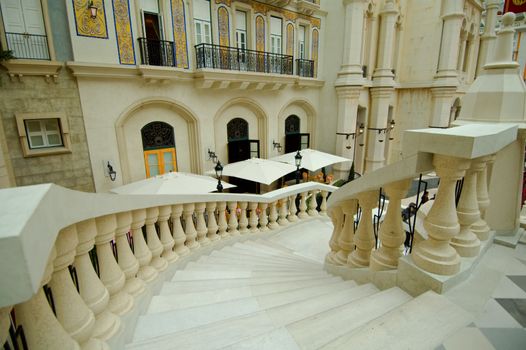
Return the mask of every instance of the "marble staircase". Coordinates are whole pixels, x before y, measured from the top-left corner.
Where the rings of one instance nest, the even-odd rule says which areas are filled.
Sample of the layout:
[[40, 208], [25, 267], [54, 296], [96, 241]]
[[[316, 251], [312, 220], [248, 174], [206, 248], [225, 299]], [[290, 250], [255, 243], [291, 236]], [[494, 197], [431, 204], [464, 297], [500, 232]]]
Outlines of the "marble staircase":
[[393, 348], [435, 349], [447, 336], [471, 323], [471, 316], [443, 297], [430, 291], [414, 298], [396, 287], [381, 291], [372, 284], [359, 285], [353, 281], [346, 281], [325, 272], [321, 263], [302, 256], [272, 240], [260, 239], [241, 242], [225, 247], [186, 265], [184, 269], [178, 270], [170, 281], [166, 281], [157, 295], [153, 297], [146, 312], [138, 318], [132, 341], [126, 345], [126, 350], [151, 349], [347, 349], [354, 343], [360, 349]]

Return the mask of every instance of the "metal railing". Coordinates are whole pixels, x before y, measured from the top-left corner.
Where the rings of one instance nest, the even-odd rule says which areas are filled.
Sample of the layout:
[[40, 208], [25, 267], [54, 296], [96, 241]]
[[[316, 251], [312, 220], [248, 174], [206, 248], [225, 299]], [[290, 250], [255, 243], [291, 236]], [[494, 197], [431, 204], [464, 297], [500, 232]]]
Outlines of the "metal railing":
[[155, 40], [144, 38], [138, 38], [140, 48], [141, 58], [141, 62], [146, 65], [163, 66], [176, 67], [176, 61], [175, 46], [174, 42], [161, 40]]
[[197, 68], [207, 68], [231, 70], [281, 74], [293, 75], [293, 56], [278, 54], [267, 52], [249, 50], [232, 47], [209, 44], [202, 44], [195, 45], [197, 65]]
[[300, 59], [296, 59], [297, 76], [298, 75], [302, 77], [309, 77], [313, 78], [315, 76], [314, 71], [314, 61], [312, 60]]
[[6, 32], [6, 37], [8, 49], [11, 50], [14, 57], [20, 59], [50, 60], [48, 43], [46, 35], [39, 35], [24, 33], [16, 33]]

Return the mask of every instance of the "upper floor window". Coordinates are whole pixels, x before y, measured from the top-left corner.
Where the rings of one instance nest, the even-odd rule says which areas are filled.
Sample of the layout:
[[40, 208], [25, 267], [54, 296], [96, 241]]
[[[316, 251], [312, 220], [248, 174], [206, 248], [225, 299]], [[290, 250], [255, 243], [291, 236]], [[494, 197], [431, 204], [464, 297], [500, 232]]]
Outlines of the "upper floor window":
[[140, 0], [141, 11], [141, 15], [142, 25], [144, 37], [150, 40], [158, 41], [163, 39], [163, 19], [158, 2], [158, 0]]
[[271, 53], [281, 54], [282, 52], [282, 19], [280, 18], [275, 17], [271, 17], [270, 25]]
[[210, 6], [210, 1], [206, 0], [194, 0], [193, 3], [194, 20], [195, 32], [195, 40], [196, 44], [206, 43], [208, 44], [212, 43], [211, 36]]
[[237, 10], [236, 13], [236, 38], [237, 48], [244, 50], [248, 49], [247, 48], [247, 19], [246, 12]]
[[41, 119], [39, 120], [25, 120], [24, 123], [25, 123], [26, 133], [29, 144], [30, 149], [52, 147], [63, 146], [59, 123], [59, 119]]
[[302, 25], [299, 26], [298, 41], [298, 55], [300, 59], [305, 59], [306, 57], [305, 43], [306, 31], [306, 27]]
[[31, 59], [50, 59], [49, 51], [41, 4], [40, 0], [0, 0], [0, 8], [4, 25], [8, 49], [11, 50], [16, 58]]

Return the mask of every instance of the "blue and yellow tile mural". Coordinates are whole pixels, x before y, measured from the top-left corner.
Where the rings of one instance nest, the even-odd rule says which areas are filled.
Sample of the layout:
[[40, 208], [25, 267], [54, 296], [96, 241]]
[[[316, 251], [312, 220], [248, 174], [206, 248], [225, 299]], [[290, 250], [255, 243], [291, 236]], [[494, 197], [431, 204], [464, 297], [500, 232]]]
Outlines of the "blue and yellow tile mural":
[[316, 75], [317, 69], [318, 56], [319, 42], [319, 31], [315, 28], [312, 32], [312, 52], [311, 56], [313, 61], [314, 61], [314, 71]]
[[223, 6], [222, 6], [218, 8], [218, 16], [219, 38], [219, 45], [224, 46], [230, 46], [229, 20], [229, 14], [227, 9]]
[[172, 20], [174, 39], [176, 54], [176, 66], [180, 68], [189, 68], [187, 46], [186, 30], [185, 17], [185, 8], [183, 0], [171, 0]]
[[287, 32], [286, 50], [286, 54], [292, 56], [294, 53], [294, 27], [292, 23], [288, 23], [290, 24], [287, 24], [286, 34]]
[[120, 63], [123, 64], [134, 65], [136, 62], [134, 48], [133, 35], [131, 25], [129, 4], [129, 0], [113, 0], [113, 9], [114, 13], [115, 27]]
[[257, 16], [256, 19], [256, 51], [265, 51], [265, 20], [263, 16]]
[[76, 28], [78, 36], [83, 36], [95, 38], [107, 39], [108, 35], [105, 9], [104, 4], [104, 0], [93, 0], [93, 5], [98, 8], [96, 18], [91, 17], [91, 13], [88, 7], [90, 0], [73, 0], [73, 8]]

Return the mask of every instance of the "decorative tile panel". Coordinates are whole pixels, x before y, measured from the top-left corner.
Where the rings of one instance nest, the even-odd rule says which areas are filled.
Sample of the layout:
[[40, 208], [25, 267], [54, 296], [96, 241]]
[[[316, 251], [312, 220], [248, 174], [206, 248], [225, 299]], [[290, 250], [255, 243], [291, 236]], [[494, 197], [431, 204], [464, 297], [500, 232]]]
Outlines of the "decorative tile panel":
[[286, 52], [287, 55], [291, 55], [291, 57], [294, 53], [294, 27], [292, 23], [287, 24], [286, 34], [287, 32]]
[[107, 39], [108, 37], [104, 0], [93, 0], [93, 5], [97, 7], [98, 9], [96, 18], [92, 18], [88, 5], [90, 0], [73, 0], [73, 8], [76, 28], [78, 36], [83, 36], [95, 38]]
[[116, 34], [119, 56], [119, 62], [122, 64], [135, 65], [136, 61], [135, 57], [133, 37], [130, 18], [129, 0], [113, 0], [113, 8]]
[[256, 51], [265, 51], [265, 20], [263, 16], [257, 16], [256, 19]]
[[219, 39], [219, 45], [224, 46], [230, 46], [230, 39], [229, 18], [229, 14], [227, 8], [223, 6], [221, 6], [218, 10], [218, 17]]
[[183, 0], [171, 0], [172, 19], [174, 40], [176, 53], [176, 61], [177, 67], [182, 68], [189, 68], [188, 60], [187, 43], [186, 33], [185, 14], [185, 8]]
[[314, 73], [316, 76], [317, 70], [318, 57], [319, 41], [319, 31], [315, 28], [312, 32], [312, 59], [314, 62]]

